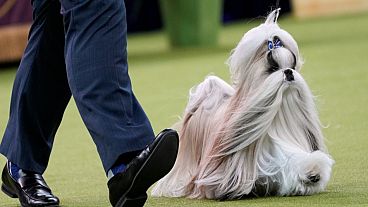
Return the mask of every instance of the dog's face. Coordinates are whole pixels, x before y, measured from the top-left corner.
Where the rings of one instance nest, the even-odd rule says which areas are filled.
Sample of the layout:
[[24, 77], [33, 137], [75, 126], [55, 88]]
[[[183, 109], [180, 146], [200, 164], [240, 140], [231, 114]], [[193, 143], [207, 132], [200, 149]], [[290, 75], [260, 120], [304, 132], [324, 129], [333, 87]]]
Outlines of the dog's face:
[[228, 61], [232, 77], [233, 85], [243, 88], [248, 92], [260, 86], [272, 73], [283, 73], [284, 80], [292, 82], [294, 78], [294, 71], [299, 72], [302, 64], [297, 43], [289, 33], [279, 27], [276, 21], [277, 19], [279, 10], [276, 10], [271, 13], [263, 24], [250, 30], [246, 33], [233, 51]]

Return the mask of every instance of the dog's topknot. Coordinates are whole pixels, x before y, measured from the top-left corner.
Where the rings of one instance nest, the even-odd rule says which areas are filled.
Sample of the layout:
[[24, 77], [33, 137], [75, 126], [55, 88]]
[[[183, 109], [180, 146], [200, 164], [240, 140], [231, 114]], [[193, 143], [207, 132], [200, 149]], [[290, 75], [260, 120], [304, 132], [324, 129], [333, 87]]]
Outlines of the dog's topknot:
[[280, 8], [273, 10], [267, 17], [267, 18], [265, 22], [265, 24], [270, 24], [277, 23], [277, 22], [281, 8]]

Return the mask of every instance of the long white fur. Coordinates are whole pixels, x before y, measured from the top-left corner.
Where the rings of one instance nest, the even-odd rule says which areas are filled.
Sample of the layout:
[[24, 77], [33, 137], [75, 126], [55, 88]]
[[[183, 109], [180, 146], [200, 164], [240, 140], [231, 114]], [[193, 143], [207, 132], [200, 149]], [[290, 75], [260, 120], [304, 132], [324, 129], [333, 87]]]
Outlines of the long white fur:
[[[217, 199], [234, 199], [249, 195], [278, 195], [282, 196], [293, 195], [310, 195], [324, 190], [330, 178], [333, 161], [326, 148], [313, 96], [307, 84], [299, 72], [302, 65], [297, 44], [290, 34], [279, 28], [276, 22], [280, 10], [274, 10], [267, 18], [265, 23], [247, 32], [233, 51], [228, 61], [232, 80], [232, 86], [215, 76], [208, 76], [202, 83], [190, 90], [190, 97], [182, 120], [177, 124], [180, 136], [179, 153], [175, 164], [170, 173], [158, 182], [152, 191], [152, 196], [181, 197]], [[283, 46], [272, 51], [272, 57], [278, 64], [280, 69], [272, 73], [266, 72], [270, 65], [266, 57], [268, 53], [267, 41], [277, 36], [281, 41]], [[294, 81], [286, 80], [285, 70], [289, 70], [292, 68]], [[310, 176], [320, 176], [318, 182], [311, 182]]]

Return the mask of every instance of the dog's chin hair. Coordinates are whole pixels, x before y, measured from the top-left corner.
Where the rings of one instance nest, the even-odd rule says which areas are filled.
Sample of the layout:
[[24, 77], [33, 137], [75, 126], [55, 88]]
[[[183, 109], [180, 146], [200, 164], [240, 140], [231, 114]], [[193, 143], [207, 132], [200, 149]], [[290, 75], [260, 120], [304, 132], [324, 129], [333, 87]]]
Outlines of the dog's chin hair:
[[[312, 95], [306, 83], [302, 77], [298, 72], [294, 71], [294, 81], [285, 81], [283, 70], [281, 70], [272, 74], [266, 78], [262, 85], [257, 88], [247, 99], [247, 101], [241, 103], [231, 115], [231, 117], [227, 124], [227, 130], [223, 132], [223, 137], [218, 155], [224, 154], [225, 155], [230, 154], [243, 148], [253, 142], [266, 133], [270, 134], [277, 144], [282, 145], [284, 141], [291, 148], [297, 147], [307, 151], [313, 151], [312, 145], [319, 146], [320, 149], [325, 150], [323, 143], [323, 136], [320, 130], [320, 124]], [[249, 138], [254, 136], [254, 139]]]
[[[180, 139], [178, 158], [171, 172], [158, 182], [151, 192], [153, 196], [181, 197], [217, 199], [234, 199], [249, 195], [263, 196], [270, 195], [286, 196], [291, 195], [310, 195], [324, 190], [330, 178], [332, 167], [334, 162], [327, 152], [317, 111], [314, 102], [314, 98], [307, 84], [299, 72], [302, 63], [296, 43], [290, 35], [275, 24], [269, 24], [275, 15], [275, 10], [262, 25], [246, 33], [229, 58], [229, 63], [232, 80], [232, 86], [215, 76], [209, 76], [201, 83], [190, 91], [190, 98], [181, 121], [177, 123]], [[266, 45], [268, 38], [276, 36], [282, 41], [283, 47], [272, 50], [272, 58], [278, 63], [279, 68], [270, 72], [270, 63], [267, 56], [271, 51], [267, 51]], [[294, 75], [291, 79], [287, 77], [287, 73]]]

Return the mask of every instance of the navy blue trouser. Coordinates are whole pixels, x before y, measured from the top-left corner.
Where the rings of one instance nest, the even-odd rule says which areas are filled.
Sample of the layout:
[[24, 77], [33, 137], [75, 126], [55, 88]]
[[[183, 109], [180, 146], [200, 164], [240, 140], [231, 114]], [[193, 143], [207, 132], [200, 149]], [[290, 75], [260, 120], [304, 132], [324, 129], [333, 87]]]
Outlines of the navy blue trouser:
[[21, 168], [43, 174], [47, 166], [54, 139], [55, 134], [60, 124], [65, 109], [72, 95], [76, 103], [81, 116], [91, 135], [96, 145], [105, 170], [110, 169], [119, 156], [125, 153], [142, 149], [154, 139], [153, 130], [146, 115], [132, 92], [130, 79], [128, 73], [127, 55], [125, 6], [123, 0], [32, 0], [34, 22], [30, 31], [28, 44], [16, 75], [12, 94], [9, 121], [0, 148], [0, 152]]

